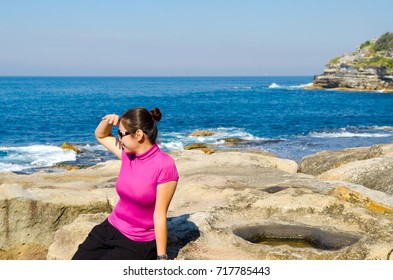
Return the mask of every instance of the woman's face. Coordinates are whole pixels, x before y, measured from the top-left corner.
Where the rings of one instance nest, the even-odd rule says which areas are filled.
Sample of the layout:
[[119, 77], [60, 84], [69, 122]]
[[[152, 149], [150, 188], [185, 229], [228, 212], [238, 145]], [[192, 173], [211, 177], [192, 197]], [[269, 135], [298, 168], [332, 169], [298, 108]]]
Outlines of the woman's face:
[[[124, 149], [126, 153], [135, 153], [138, 147], [139, 143], [137, 139], [137, 135], [133, 134], [135, 135], [130, 134], [132, 135], [127, 135], [122, 137], [121, 142]], [[119, 127], [120, 131], [123, 132], [127, 131], [122, 122], [120, 122]]]

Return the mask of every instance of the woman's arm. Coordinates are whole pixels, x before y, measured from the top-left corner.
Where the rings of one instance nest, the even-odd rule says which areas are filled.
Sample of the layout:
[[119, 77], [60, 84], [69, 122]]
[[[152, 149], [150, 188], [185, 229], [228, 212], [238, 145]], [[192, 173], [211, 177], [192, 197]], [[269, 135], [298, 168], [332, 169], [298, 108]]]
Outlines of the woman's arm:
[[161, 256], [166, 254], [167, 240], [167, 212], [168, 208], [177, 186], [177, 181], [170, 181], [163, 184], [158, 185], [157, 190], [157, 195], [155, 208], [154, 215], [154, 223], [156, 239], [157, 249], [157, 255]]
[[114, 114], [110, 114], [103, 117], [102, 120], [97, 127], [95, 131], [95, 135], [97, 140], [110, 151], [114, 154], [121, 160], [122, 150], [121, 142], [114, 136], [111, 133], [113, 125], [118, 126], [120, 121], [120, 117], [118, 115]]

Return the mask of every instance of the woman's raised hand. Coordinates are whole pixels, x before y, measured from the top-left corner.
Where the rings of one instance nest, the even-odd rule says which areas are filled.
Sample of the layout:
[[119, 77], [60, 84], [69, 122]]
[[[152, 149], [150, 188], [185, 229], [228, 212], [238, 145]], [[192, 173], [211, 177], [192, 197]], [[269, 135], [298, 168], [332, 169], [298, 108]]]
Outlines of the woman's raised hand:
[[108, 124], [112, 124], [113, 125], [118, 126], [120, 122], [120, 117], [118, 115], [114, 114], [109, 114], [105, 116], [101, 119], [107, 122]]
[[114, 136], [111, 133], [113, 126], [113, 125], [118, 126], [120, 123], [120, 118], [118, 115], [114, 114], [109, 114], [105, 116], [103, 116], [101, 121], [98, 125], [95, 131], [95, 135], [98, 141], [105, 147], [114, 154], [120, 159], [121, 159], [122, 155], [122, 149], [121, 142]]

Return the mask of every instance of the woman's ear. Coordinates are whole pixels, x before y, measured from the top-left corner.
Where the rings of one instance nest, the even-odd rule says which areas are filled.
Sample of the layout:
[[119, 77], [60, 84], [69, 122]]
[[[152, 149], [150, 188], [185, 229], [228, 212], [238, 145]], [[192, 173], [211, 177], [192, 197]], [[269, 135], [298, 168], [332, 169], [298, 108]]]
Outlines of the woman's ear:
[[144, 132], [140, 129], [138, 129], [135, 133], [135, 137], [137, 141], [141, 141], [142, 140], [144, 136]]

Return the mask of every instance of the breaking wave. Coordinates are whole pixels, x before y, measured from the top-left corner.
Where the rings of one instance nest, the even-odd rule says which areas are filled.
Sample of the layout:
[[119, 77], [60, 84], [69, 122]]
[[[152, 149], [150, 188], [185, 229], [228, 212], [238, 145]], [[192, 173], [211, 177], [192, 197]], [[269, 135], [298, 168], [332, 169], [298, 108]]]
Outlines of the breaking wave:
[[76, 152], [72, 150], [67, 150], [56, 146], [38, 145], [30, 145], [32, 146], [14, 147], [0, 147], [0, 156], [1, 160], [0, 165], [0, 171], [12, 171], [16, 172], [25, 170], [26, 169], [34, 169], [53, 166], [58, 163], [66, 161], [76, 161]]
[[362, 138], [376, 138], [393, 137], [393, 128], [386, 126], [371, 126], [369, 127], [352, 127], [340, 128], [336, 130], [328, 130], [317, 132], [313, 132], [309, 133], [309, 136], [315, 138], [351, 138], [355, 137]]
[[275, 89], [289, 89], [287, 90], [296, 89], [303, 89], [312, 85], [312, 83], [296, 85], [286, 86], [280, 85], [276, 83], [273, 82], [272, 84], [268, 86], [268, 88]]

